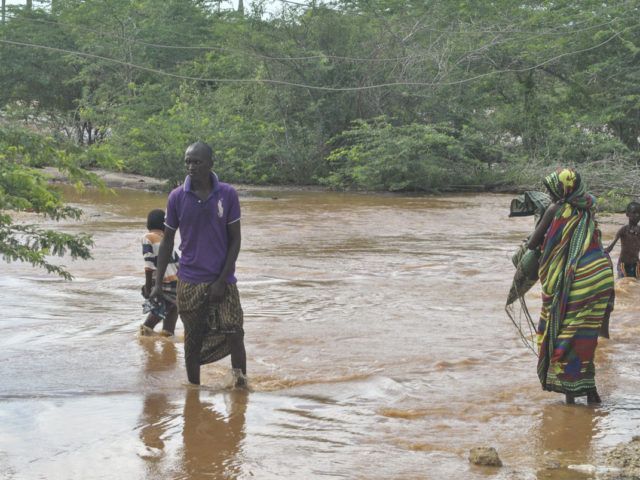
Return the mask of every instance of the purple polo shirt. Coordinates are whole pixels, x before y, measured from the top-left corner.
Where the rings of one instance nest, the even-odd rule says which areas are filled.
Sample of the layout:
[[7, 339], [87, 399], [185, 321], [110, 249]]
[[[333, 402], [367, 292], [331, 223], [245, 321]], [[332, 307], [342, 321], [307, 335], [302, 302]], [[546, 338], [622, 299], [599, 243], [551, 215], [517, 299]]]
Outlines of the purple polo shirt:
[[[176, 188], [169, 194], [164, 225], [176, 231], [179, 227], [181, 241], [180, 246], [181, 254], [177, 276], [182, 280], [191, 283], [203, 283], [217, 279], [224, 265], [228, 247], [227, 225], [239, 221], [241, 217], [239, 198], [237, 192], [231, 185], [220, 182], [212, 171], [213, 188], [207, 199], [203, 202], [192, 189], [190, 176], [186, 178], [184, 184]], [[237, 283], [233, 270], [227, 279], [228, 283]]]

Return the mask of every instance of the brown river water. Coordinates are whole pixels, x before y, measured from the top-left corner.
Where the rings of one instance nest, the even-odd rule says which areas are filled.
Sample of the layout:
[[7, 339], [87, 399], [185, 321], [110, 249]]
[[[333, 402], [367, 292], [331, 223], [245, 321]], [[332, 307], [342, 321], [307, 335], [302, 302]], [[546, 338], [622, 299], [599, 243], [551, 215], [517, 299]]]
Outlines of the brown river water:
[[[601, 406], [565, 405], [562, 395], [542, 391], [536, 375], [536, 357], [525, 347], [503, 308], [514, 271], [510, 257], [533, 226], [533, 218], [507, 218], [511, 195], [461, 195], [417, 197], [279, 191], [241, 192], [243, 245], [236, 269], [245, 318], [250, 391], [232, 389], [229, 358], [202, 368], [203, 388], [188, 387], [183, 362], [182, 324], [178, 322], [176, 341], [135, 335], [143, 319], [140, 290], [144, 278], [140, 243], [148, 210], [165, 207], [166, 195], [124, 189], [109, 197], [90, 191], [80, 196], [66, 189], [69, 202], [86, 210], [81, 222], [46, 223], [46, 227], [94, 234], [94, 260], [61, 259], [76, 278], [69, 283], [20, 263], [0, 264], [3, 313], [0, 318], [0, 479], [558, 479], [595, 478], [567, 468], [571, 465], [596, 464], [605, 450], [632, 437], [640, 425], [640, 324], [638, 317], [640, 282], [617, 280], [617, 305], [611, 319], [611, 340], [600, 340], [596, 363]], [[473, 466], [467, 461], [471, 447], [494, 446], [504, 464], [502, 468]], [[618, 214], [599, 218], [606, 244], [627, 218]], [[534, 319], [540, 308], [538, 285], [526, 297]]]

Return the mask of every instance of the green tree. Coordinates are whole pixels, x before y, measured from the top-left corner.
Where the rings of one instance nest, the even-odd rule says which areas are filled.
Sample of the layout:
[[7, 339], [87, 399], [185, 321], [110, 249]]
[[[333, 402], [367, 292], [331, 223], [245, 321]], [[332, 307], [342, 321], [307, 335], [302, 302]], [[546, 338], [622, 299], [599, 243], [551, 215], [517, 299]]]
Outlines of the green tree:
[[[0, 92], [0, 110], [6, 117], [19, 118], [53, 137], [76, 138], [84, 153], [68, 151], [85, 168], [107, 161], [129, 171], [161, 176], [173, 184], [182, 180], [182, 154], [188, 142], [205, 139], [215, 145], [219, 171], [234, 181], [258, 183], [313, 183], [334, 177], [343, 147], [367, 149], [375, 133], [389, 134], [381, 153], [400, 170], [405, 159], [421, 157], [414, 153], [396, 160], [388, 154], [394, 141], [401, 152], [419, 149], [418, 141], [430, 129], [449, 138], [451, 152], [461, 148], [460, 157], [480, 162], [484, 173], [502, 172], [510, 183], [519, 177], [512, 173], [537, 164], [541, 169], [560, 161], [578, 165], [634, 166], [640, 149], [640, 119], [637, 6], [629, 0], [605, 3], [594, 0], [541, 2], [508, 0], [455, 2], [383, 0], [335, 0], [331, 2], [285, 3], [277, 14], [266, 14], [263, 2], [244, 3], [244, 14], [221, 8], [224, 2], [195, 0], [169, 2], [110, 0], [57, 0], [49, 10], [14, 9], [0, 32], [0, 81], [9, 87]], [[457, 173], [458, 161], [437, 153], [433, 172]], [[372, 169], [391, 174], [394, 166], [366, 161], [366, 185], [379, 185]], [[397, 181], [392, 188], [423, 188]], [[382, 129], [377, 118], [393, 119]]]
[[445, 125], [425, 125], [415, 124], [394, 126], [383, 118], [379, 118], [372, 122], [357, 121], [353, 128], [334, 138], [332, 142], [342, 144], [328, 156], [332, 167], [330, 175], [320, 181], [334, 187], [373, 190], [402, 191], [439, 191], [487, 180], [489, 167], [474, 155], [478, 154], [477, 141], [466, 132], [458, 132]]

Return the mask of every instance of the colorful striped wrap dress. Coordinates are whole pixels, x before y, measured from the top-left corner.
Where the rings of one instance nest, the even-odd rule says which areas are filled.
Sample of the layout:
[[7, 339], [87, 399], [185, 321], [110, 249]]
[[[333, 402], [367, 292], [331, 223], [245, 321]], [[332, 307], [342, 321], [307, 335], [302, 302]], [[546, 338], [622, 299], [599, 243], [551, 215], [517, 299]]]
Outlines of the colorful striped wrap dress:
[[587, 193], [578, 173], [565, 169], [554, 172], [543, 180], [552, 194], [562, 203], [545, 235], [538, 273], [542, 287], [542, 307], [537, 333], [538, 357], [538, 376], [544, 390], [583, 396], [596, 389], [594, 359], [599, 332], [606, 314], [608, 303], [614, 292], [614, 279], [612, 267], [602, 248], [601, 237], [591, 209], [596, 199]]

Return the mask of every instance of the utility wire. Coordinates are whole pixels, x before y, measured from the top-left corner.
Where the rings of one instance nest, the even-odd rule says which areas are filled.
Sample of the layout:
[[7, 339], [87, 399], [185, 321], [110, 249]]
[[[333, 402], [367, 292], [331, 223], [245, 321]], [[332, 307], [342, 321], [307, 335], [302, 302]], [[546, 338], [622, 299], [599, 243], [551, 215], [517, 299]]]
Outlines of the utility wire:
[[[375, 63], [400, 62], [422, 58], [428, 54], [415, 54], [399, 57], [375, 58], [342, 56], [322, 54], [292, 57], [288, 56], [268, 56], [224, 47], [212, 46], [185, 46], [153, 43], [125, 37], [111, 33], [97, 30], [82, 26], [60, 22], [9, 15], [7, 18], [19, 21], [47, 24], [72, 28], [149, 47], [164, 49], [187, 50], [206, 50], [230, 53], [234, 55], [273, 61], [298, 61], [324, 59], [358, 62], [371, 62]], [[519, 34], [540, 36], [576, 34], [585, 31], [604, 27], [612, 24], [618, 19], [612, 19], [606, 22], [576, 30], [556, 32], [552, 31], [534, 32], [518, 30], [482, 30], [461, 32], [457, 30], [447, 30], [428, 28], [423, 30], [438, 33], [457, 35], [465, 34], [476, 35], [498, 34], [503, 35]], [[298, 3], [296, 2], [284, 2], [288, 3]]]
[[17, 46], [41, 49], [100, 60], [118, 64], [135, 69], [169, 77], [192, 81], [211, 83], [247, 83], [268, 84], [331, 92], [353, 92], [395, 87], [426, 87], [451, 86], [469, 83], [476, 80], [493, 75], [509, 73], [520, 73], [534, 70], [563, 58], [597, 49], [607, 44], [622, 34], [622, 32], [617, 32], [603, 41], [590, 47], [571, 52], [567, 52], [550, 58], [533, 66], [517, 69], [504, 69], [477, 75], [464, 79], [447, 82], [394, 82], [354, 87], [332, 87], [311, 85], [272, 79], [240, 79], [196, 77], [171, 73], [156, 69], [139, 65], [133, 63], [93, 54], [63, 49], [44, 45], [0, 39], [0, 43]]
[[21, 17], [9, 16], [9, 18], [20, 21], [40, 23], [73, 28], [93, 33], [99, 35], [129, 42], [145, 46], [163, 49], [190, 50], [209, 50], [230, 53], [235, 55], [255, 58], [264, 60], [285, 61], [299, 61], [304, 60], [327, 59], [362, 62], [394, 62], [403, 61], [416, 57], [412, 56], [385, 58], [370, 58], [341, 56], [321, 54], [295, 57], [285, 57], [269, 56], [222, 47], [212, 46], [184, 46], [152, 43], [125, 37], [115, 34], [92, 29], [76, 25], [59, 22]]

